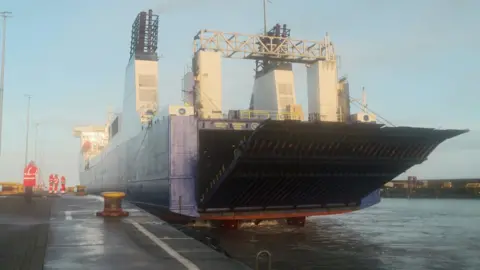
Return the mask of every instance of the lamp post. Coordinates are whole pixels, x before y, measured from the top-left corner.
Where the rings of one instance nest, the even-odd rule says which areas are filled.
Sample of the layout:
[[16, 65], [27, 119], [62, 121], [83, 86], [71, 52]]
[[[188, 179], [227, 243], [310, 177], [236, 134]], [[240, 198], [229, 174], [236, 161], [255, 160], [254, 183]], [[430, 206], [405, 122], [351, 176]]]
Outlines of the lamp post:
[[5, 58], [6, 36], [6, 26], [7, 18], [12, 17], [11, 12], [3, 11], [5, 12], [0, 12], [0, 17], [3, 17], [2, 38], [2, 48], [1, 59], [0, 80], [0, 156], [1, 154], [1, 143], [2, 136], [3, 114], [3, 105], [4, 83], [4, 78]]
[[39, 163], [38, 162], [37, 150], [38, 138], [38, 131], [39, 123], [37, 123], [39, 122], [35, 123], [35, 133], [34, 150], [34, 158], [35, 162]]
[[28, 94], [25, 94], [25, 98], [26, 96], [28, 100], [27, 103], [27, 110], [26, 129], [26, 133], [25, 152], [25, 167], [26, 167], [28, 163], [29, 138], [30, 120], [30, 106], [31, 98], [32, 96]]

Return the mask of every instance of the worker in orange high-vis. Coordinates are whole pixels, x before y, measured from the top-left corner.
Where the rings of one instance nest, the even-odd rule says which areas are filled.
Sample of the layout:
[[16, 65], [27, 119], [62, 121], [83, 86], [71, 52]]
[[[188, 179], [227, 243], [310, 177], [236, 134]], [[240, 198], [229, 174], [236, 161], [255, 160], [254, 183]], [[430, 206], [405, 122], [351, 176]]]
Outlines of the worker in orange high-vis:
[[51, 194], [53, 193], [54, 177], [53, 173], [52, 175], [51, 173], [49, 176], [49, 182], [48, 193]]
[[62, 176], [61, 179], [61, 193], [63, 194], [65, 193], [66, 185], [66, 180], [65, 176]]
[[59, 179], [58, 174], [55, 174], [54, 177], [54, 187], [53, 192], [56, 194], [58, 191]]
[[25, 167], [24, 172], [24, 178], [23, 183], [25, 191], [25, 199], [27, 203], [31, 203], [33, 194], [33, 188], [36, 184], [36, 177], [38, 170], [38, 168], [33, 161], [29, 161], [31, 162]]

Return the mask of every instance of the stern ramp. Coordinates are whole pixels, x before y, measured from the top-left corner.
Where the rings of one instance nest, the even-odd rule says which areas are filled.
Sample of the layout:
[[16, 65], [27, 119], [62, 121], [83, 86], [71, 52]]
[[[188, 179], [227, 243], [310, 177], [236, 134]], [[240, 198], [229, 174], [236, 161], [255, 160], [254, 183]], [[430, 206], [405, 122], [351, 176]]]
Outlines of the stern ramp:
[[259, 208], [288, 209], [311, 206], [317, 208], [337, 204], [348, 205], [353, 203], [359, 206], [361, 199], [413, 166], [422, 163], [439, 144], [448, 139], [466, 132], [466, 130], [438, 130], [426, 128], [394, 127], [387, 127], [377, 124], [350, 124], [322, 122], [279, 121], [267, 120], [253, 131], [199, 129], [199, 149], [197, 173], [197, 195], [199, 212], [232, 211]]

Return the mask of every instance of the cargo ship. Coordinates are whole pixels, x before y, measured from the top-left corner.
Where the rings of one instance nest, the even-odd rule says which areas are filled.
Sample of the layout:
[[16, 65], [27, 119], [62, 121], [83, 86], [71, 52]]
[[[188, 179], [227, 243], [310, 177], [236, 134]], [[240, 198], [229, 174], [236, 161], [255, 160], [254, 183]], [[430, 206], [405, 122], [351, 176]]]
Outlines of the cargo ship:
[[[333, 44], [327, 36], [321, 41], [309, 42], [292, 39], [286, 25], [276, 25], [267, 33], [256, 35], [228, 34], [216, 31], [201, 30], [195, 37], [192, 71], [185, 75], [184, 104], [158, 108], [158, 59], [157, 50], [159, 17], [150, 10], [138, 14], [133, 24], [129, 60], [126, 70], [122, 112], [110, 113], [106, 125], [76, 127], [73, 134], [80, 139], [80, 181], [91, 194], [109, 191], [125, 191], [128, 201], [157, 208], [172, 216], [191, 221], [205, 220], [223, 227], [236, 228], [240, 222], [282, 219], [292, 225], [301, 226], [305, 225], [305, 217], [346, 213], [368, 207], [380, 202], [380, 190], [383, 185], [413, 166], [424, 162], [432, 151], [443, 142], [468, 130], [441, 130], [428, 128], [390, 127], [376, 122], [376, 115], [365, 110], [350, 115], [350, 99], [347, 79], [338, 77]], [[230, 110], [225, 115], [221, 107], [221, 87], [220, 58], [242, 53], [241, 59], [255, 60], [257, 67], [249, 110]], [[308, 120], [304, 120], [302, 109], [296, 102], [292, 66], [293, 62], [307, 65], [308, 85]], [[224, 47], [218, 45], [219, 40], [223, 40]]]

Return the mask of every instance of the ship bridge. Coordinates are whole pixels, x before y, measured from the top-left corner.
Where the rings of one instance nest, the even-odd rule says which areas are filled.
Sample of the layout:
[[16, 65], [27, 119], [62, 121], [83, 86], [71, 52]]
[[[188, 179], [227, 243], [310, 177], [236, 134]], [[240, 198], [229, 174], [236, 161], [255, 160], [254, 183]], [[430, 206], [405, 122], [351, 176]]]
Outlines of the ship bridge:
[[248, 121], [239, 122], [210, 120], [199, 123], [199, 151], [197, 183], [197, 193], [199, 212], [266, 210], [283, 210], [299, 208], [331, 208], [337, 206], [359, 205], [361, 200], [371, 192], [380, 188], [386, 183], [411, 167], [425, 161], [430, 153], [443, 141], [466, 132], [466, 130], [440, 130], [425, 128], [397, 127], [389, 127], [379, 124], [350, 124], [331, 122], [311, 122], [266, 120], [262, 122]]

